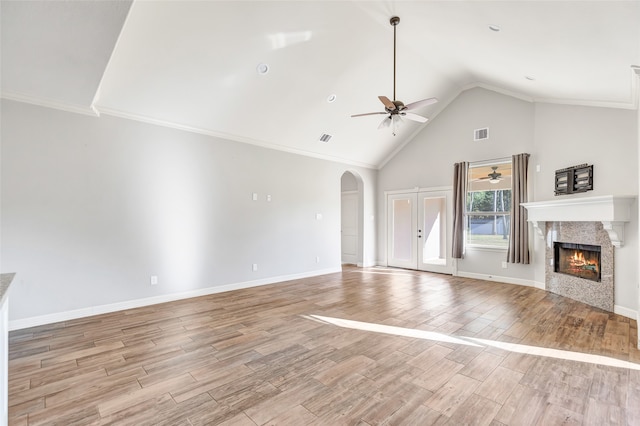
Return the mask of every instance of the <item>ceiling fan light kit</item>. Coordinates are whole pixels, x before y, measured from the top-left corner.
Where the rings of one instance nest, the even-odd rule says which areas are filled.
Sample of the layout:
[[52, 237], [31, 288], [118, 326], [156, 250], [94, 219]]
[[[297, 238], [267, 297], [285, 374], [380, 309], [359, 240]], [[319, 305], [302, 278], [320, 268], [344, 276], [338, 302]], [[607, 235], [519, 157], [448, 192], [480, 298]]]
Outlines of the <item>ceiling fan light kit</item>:
[[395, 137], [398, 124], [403, 122], [402, 117], [421, 123], [424, 123], [429, 119], [412, 112], [411, 111], [433, 104], [437, 102], [437, 98], [428, 98], [405, 105], [402, 101], [396, 100], [396, 28], [400, 21], [399, 17], [395, 16], [390, 19], [390, 23], [393, 27], [394, 31], [393, 70], [393, 101], [385, 96], [378, 96], [378, 98], [384, 106], [385, 112], [375, 112], [353, 115], [350, 117], [356, 117], [372, 115], [389, 115], [379, 124], [378, 129], [392, 127], [392, 133]]
[[488, 174], [490, 184], [496, 184], [500, 182], [502, 173], [497, 172], [498, 166], [492, 166], [492, 172]]

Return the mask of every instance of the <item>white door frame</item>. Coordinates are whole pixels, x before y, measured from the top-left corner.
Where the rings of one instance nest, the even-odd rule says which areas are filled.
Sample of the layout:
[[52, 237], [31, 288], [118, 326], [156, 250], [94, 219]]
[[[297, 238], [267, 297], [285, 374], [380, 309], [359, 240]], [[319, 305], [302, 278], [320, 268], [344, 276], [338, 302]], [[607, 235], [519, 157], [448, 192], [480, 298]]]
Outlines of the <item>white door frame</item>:
[[[446, 197], [446, 209], [447, 213], [446, 222], [446, 264], [442, 267], [427, 267], [430, 271], [455, 275], [455, 263], [451, 257], [452, 222], [453, 222], [452, 212], [453, 206], [452, 194], [453, 188], [452, 186], [437, 187], [425, 188], [415, 187], [411, 189], [385, 191], [385, 234], [386, 243], [385, 254], [385, 265], [389, 267], [389, 255], [390, 233], [389, 220], [390, 196], [406, 194], [415, 194], [417, 199], [423, 199], [417, 195], [421, 194]], [[408, 268], [411, 269], [427, 270], [425, 266], [420, 263], [416, 257], [415, 266]], [[415, 224], [416, 229], [414, 233], [416, 236], [415, 250], [416, 256], [418, 252], [417, 247], [417, 223], [418, 219], [416, 216]]]
[[449, 274], [453, 274], [454, 270], [451, 254], [452, 230], [452, 223], [453, 217], [452, 210], [453, 206], [452, 199], [452, 190], [433, 190], [421, 191], [417, 193], [418, 221], [424, 220], [424, 199], [445, 198], [445, 213], [446, 217], [443, 218], [445, 222], [444, 237], [444, 253], [445, 265], [440, 264], [426, 263], [423, 260], [423, 245], [424, 241], [420, 239], [426, 238], [427, 234], [423, 227], [423, 223], [418, 223], [419, 234], [418, 241], [418, 248], [417, 252], [418, 258], [417, 267], [419, 270], [426, 271]]
[[[346, 169], [340, 174], [340, 178], [346, 173], [353, 175], [357, 183], [357, 199], [358, 207], [357, 216], [358, 220], [357, 241], [357, 261], [356, 265], [363, 268], [365, 255], [364, 252], [364, 181], [361, 175], [356, 171], [350, 169]], [[340, 188], [341, 198], [342, 203], [342, 188]], [[340, 229], [342, 229], [342, 223], [340, 223]], [[342, 256], [342, 247], [340, 252]], [[342, 243], [342, 238], [339, 239]]]
[[[343, 263], [359, 265], [357, 264], [361, 263], [361, 257], [359, 256], [361, 252], [360, 224], [361, 220], [360, 215], [360, 208], [359, 191], [355, 190], [350, 191], [343, 191], [341, 194], [341, 262]], [[345, 199], [350, 198], [355, 199], [355, 211], [351, 213], [355, 214], [355, 227], [349, 229], [349, 234], [355, 236], [355, 242], [354, 253], [345, 254], [345, 246], [344, 242], [345, 236], [345, 213], [344, 209], [345, 205]]]
[[[418, 245], [417, 238], [417, 193], [409, 192], [388, 194], [386, 198], [386, 234], [387, 238], [386, 251], [386, 265], [389, 266], [411, 269], [417, 269], [417, 264], [418, 260], [417, 253], [417, 249]], [[392, 258], [392, 254], [395, 250], [395, 245], [392, 237], [396, 231], [389, 225], [391, 219], [395, 217], [393, 213], [397, 211], [394, 209], [396, 201], [403, 201], [407, 200], [409, 218], [407, 239], [403, 239], [403, 242], [408, 240], [409, 252], [407, 258]], [[406, 230], [405, 226], [402, 230]], [[390, 264], [392, 260], [393, 265]]]

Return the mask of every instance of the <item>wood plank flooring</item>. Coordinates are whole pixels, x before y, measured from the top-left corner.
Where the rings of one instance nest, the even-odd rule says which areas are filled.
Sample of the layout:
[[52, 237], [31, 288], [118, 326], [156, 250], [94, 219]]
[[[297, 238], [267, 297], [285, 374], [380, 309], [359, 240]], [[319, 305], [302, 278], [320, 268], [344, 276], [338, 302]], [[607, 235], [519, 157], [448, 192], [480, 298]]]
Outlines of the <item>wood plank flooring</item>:
[[360, 269], [348, 267], [340, 273], [208, 296], [10, 332], [9, 411], [11, 425], [301, 425], [640, 425], [640, 358], [635, 321], [533, 288], [419, 272], [379, 268]]

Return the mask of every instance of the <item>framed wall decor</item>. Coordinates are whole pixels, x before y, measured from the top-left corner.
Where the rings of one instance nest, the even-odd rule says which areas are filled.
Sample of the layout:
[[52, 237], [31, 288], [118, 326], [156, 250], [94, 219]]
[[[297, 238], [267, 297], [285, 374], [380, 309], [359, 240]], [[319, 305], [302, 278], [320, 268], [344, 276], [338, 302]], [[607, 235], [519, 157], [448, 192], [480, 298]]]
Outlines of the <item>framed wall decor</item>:
[[555, 175], [555, 195], [563, 195], [575, 193], [585, 192], [593, 189], [593, 165], [582, 164], [570, 167], [564, 169], [556, 170]]

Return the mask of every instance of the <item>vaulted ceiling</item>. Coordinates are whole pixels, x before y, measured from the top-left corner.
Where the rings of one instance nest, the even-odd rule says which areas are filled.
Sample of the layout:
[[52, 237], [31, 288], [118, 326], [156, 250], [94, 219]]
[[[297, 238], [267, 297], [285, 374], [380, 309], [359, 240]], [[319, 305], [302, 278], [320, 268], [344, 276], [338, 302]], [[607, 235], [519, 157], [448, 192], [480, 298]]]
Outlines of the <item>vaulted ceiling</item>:
[[[391, 129], [377, 130], [383, 115], [350, 118], [352, 114], [383, 111], [378, 95], [393, 98], [393, 29], [388, 20], [396, 14], [401, 20], [397, 28], [397, 98], [406, 104], [429, 97], [439, 98], [439, 102], [414, 112], [432, 119], [464, 89], [480, 86], [529, 100], [622, 108], [637, 108], [637, 90], [632, 65], [640, 65], [640, 1], [192, 1], [1, 1], [2, 97], [89, 114], [108, 114], [151, 122], [287, 151], [377, 168], [426, 125], [406, 120], [393, 136]], [[256, 71], [260, 63], [269, 66], [266, 75]], [[327, 143], [319, 140], [324, 133], [332, 136]]]

